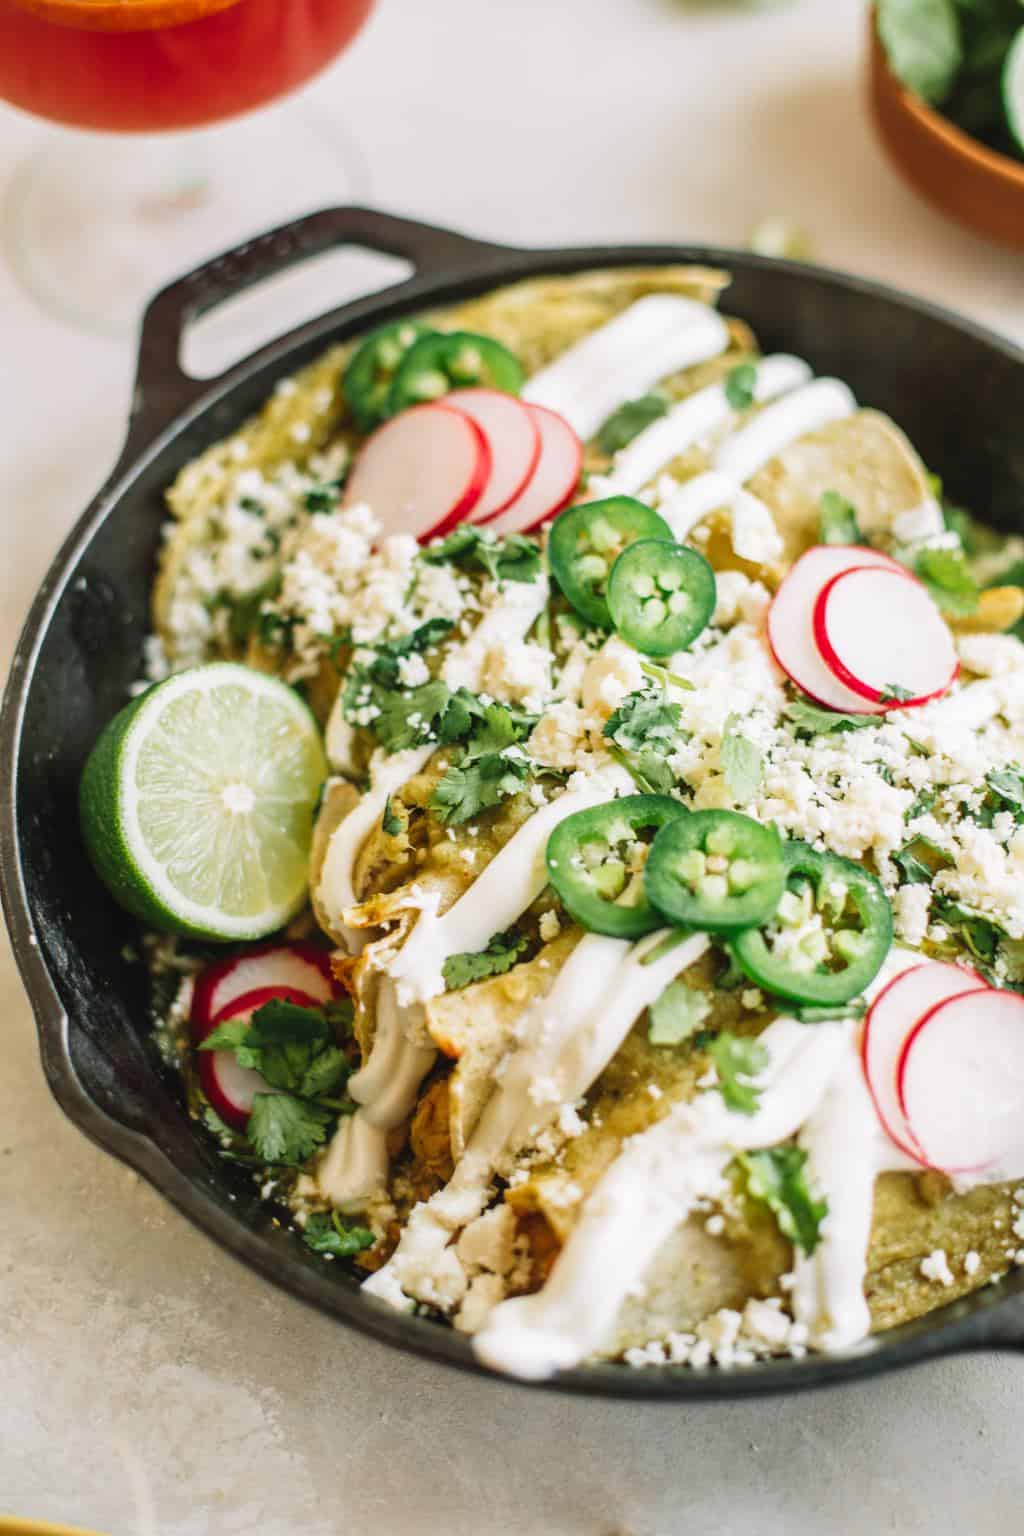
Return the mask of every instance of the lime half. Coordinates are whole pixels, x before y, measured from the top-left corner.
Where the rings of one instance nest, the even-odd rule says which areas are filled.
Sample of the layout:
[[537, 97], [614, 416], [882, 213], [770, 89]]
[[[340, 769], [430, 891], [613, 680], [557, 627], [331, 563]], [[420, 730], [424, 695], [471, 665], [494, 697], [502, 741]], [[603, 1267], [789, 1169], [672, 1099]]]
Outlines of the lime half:
[[1024, 154], [1024, 25], [1016, 35], [1005, 60], [1002, 75], [1002, 92], [1005, 115], [1011, 134], [1018, 149]]
[[327, 768], [318, 725], [298, 695], [280, 680], [231, 663], [214, 663], [175, 675], [123, 709], [103, 731], [87, 762], [80, 786], [81, 823], [87, 848], [101, 878], [122, 905], [154, 927], [220, 940], [254, 940], [282, 926], [302, 907], [308, 889], [308, 864], [314, 811]]

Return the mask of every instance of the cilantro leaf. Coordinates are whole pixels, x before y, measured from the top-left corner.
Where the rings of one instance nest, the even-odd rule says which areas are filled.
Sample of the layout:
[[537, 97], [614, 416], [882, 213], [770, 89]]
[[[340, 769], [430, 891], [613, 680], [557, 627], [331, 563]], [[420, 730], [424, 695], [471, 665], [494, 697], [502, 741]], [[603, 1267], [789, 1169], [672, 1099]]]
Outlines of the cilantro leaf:
[[756, 795], [762, 782], [764, 770], [762, 755], [757, 747], [739, 731], [740, 717], [732, 713], [726, 720], [720, 751], [720, 761], [726, 784], [732, 797], [741, 803], [747, 803]]
[[718, 1077], [718, 1087], [727, 1108], [733, 1112], [749, 1115], [756, 1114], [760, 1101], [760, 1090], [754, 1079], [769, 1066], [770, 1058], [767, 1048], [756, 1038], [738, 1036], [724, 1030], [709, 1043], [708, 1052], [714, 1064]]
[[943, 612], [955, 617], [967, 617], [976, 612], [980, 599], [980, 590], [963, 550], [932, 548], [924, 548], [918, 552], [915, 564], [918, 576], [923, 580], [935, 602]]
[[802, 697], [786, 705], [783, 712], [799, 731], [809, 734], [825, 734], [836, 731], [860, 729], [877, 723], [874, 717], [867, 715], [853, 715], [840, 713], [821, 707]]
[[392, 837], [400, 835], [403, 829], [403, 824], [400, 818], [394, 813], [391, 803], [391, 795], [386, 798], [382, 821], [382, 828], [385, 834]]
[[681, 706], [669, 700], [666, 689], [650, 684], [626, 696], [609, 718], [603, 729], [604, 736], [625, 751], [636, 751], [647, 748], [666, 747], [673, 742], [678, 732], [681, 718]]
[[[253, 1013], [251, 1023], [243, 1018], [229, 1020], [217, 1027], [202, 1043], [201, 1050], [232, 1050], [240, 1066], [260, 1072], [272, 1087], [311, 1099], [332, 1091], [348, 1077], [350, 1069], [347, 1059], [335, 1044], [335, 1021], [321, 1009], [303, 1007], [282, 999], [273, 999]], [[345, 1012], [350, 1020], [351, 1004]]]
[[511, 756], [503, 753], [489, 753], [474, 760], [451, 765], [436, 786], [431, 799], [431, 807], [444, 824], [457, 825], [496, 805], [520, 789], [530, 774], [530, 762], [524, 755]]
[[483, 707], [482, 712], [475, 722], [465, 744], [465, 759], [474, 759], [502, 751], [521, 742], [536, 723], [535, 718], [513, 710], [503, 704], [493, 703]]
[[957, 11], [952, 0], [877, 0], [877, 27], [892, 71], [901, 82], [931, 105], [940, 105], [947, 99], [962, 63], [962, 43]]
[[352, 1067], [344, 1053], [337, 1047], [329, 1047], [314, 1058], [303, 1075], [298, 1090], [300, 1096], [309, 1099], [321, 1099], [336, 1092], [347, 1080], [351, 1073]]
[[667, 413], [669, 406], [667, 398], [661, 394], [651, 393], [625, 403], [608, 418], [597, 433], [597, 444], [603, 454], [613, 455], [624, 448], [647, 427]]
[[828, 1200], [815, 1198], [807, 1184], [806, 1169], [807, 1154], [803, 1149], [790, 1145], [738, 1154], [737, 1162], [745, 1175], [748, 1195], [767, 1204], [775, 1215], [781, 1232], [806, 1255], [812, 1255], [821, 1240], [821, 1226], [828, 1213]]
[[724, 390], [727, 402], [734, 411], [744, 411], [754, 404], [757, 380], [757, 368], [753, 362], [747, 361], [736, 366], [729, 372], [724, 381]]
[[910, 840], [892, 856], [901, 871], [901, 884], [930, 884], [935, 874], [953, 863], [952, 857], [926, 836], [916, 836]]
[[856, 545], [864, 542], [858, 521], [855, 506], [833, 489], [823, 492], [820, 502], [820, 541], [826, 545]]
[[648, 1039], [652, 1045], [679, 1045], [693, 1035], [711, 1011], [712, 1003], [710, 996], [680, 980], [669, 983], [649, 1011]]
[[445, 538], [426, 547], [419, 557], [427, 564], [451, 563], [463, 568], [475, 566], [483, 570], [496, 582], [533, 582], [540, 572], [540, 550], [536, 541], [524, 535], [512, 534], [499, 538], [478, 526], [466, 523], [459, 526]]
[[385, 752], [392, 754], [439, 739], [440, 727], [453, 695], [445, 683], [437, 678], [402, 693], [382, 692], [377, 703], [378, 713], [371, 723], [371, 728]]
[[249, 1031], [250, 1026], [248, 1018], [241, 1017], [225, 1021], [218, 1026], [199, 1044], [199, 1049], [204, 1051], [223, 1050], [235, 1050], [243, 1045]]
[[286, 1093], [259, 1093], [255, 1096], [247, 1130], [248, 1139], [261, 1158], [268, 1163], [301, 1166], [326, 1139], [328, 1126], [335, 1116], [331, 1110]]
[[933, 897], [932, 914], [934, 922], [943, 924], [982, 966], [989, 966], [995, 959], [1003, 931], [988, 918], [956, 902], [943, 897]]
[[906, 703], [914, 697], [913, 692], [896, 683], [884, 684], [880, 694], [879, 702], [884, 704], [889, 703]]
[[414, 654], [420, 654], [433, 648], [449, 635], [453, 627], [452, 621], [444, 618], [434, 618], [425, 622], [409, 633], [391, 640], [382, 641], [373, 646], [373, 658], [361, 669], [372, 682], [387, 688], [398, 687], [400, 682], [400, 661]]
[[612, 744], [608, 749], [612, 758], [630, 774], [640, 793], [649, 794], [666, 794], [676, 785], [675, 777], [665, 757], [653, 750], [629, 753]]
[[528, 946], [527, 938], [511, 930], [494, 936], [483, 951], [477, 952], [465, 952], [450, 956], [443, 965], [442, 972], [447, 990], [454, 991], [490, 977], [504, 974], [516, 965]]
[[985, 782], [988, 788], [999, 800], [1003, 808], [1010, 809], [1019, 822], [1024, 816], [1024, 773], [1019, 767], [1008, 767], [1004, 769], [992, 771], [985, 776]]
[[909, 823], [931, 811], [936, 803], [937, 799], [937, 791], [929, 788], [921, 791], [912, 804], [905, 813], [904, 820]]
[[314, 1213], [309, 1216], [302, 1231], [303, 1242], [314, 1252], [337, 1258], [351, 1257], [373, 1246], [375, 1238], [371, 1230], [362, 1226], [345, 1224], [336, 1210], [329, 1215], [325, 1213]]

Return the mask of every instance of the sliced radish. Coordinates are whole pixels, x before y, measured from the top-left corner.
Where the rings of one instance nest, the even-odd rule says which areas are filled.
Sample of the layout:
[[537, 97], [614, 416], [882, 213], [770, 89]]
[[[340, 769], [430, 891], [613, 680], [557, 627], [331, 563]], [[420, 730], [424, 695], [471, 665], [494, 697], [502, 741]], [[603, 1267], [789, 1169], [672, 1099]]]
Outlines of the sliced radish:
[[486, 486], [490, 470], [490, 451], [483, 433], [471, 417], [443, 402], [414, 406], [381, 425], [366, 442], [356, 460], [345, 491], [344, 505], [367, 504], [381, 523], [384, 535], [409, 532], [421, 541], [446, 533], [474, 509]]
[[488, 526], [499, 535], [531, 532], [562, 510], [571, 500], [578, 485], [582, 466], [583, 448], [580, 439], [570, 424], [556, 412], [538, 405], [525, 404], [539, 431], [540, 453], [533, 472], [522, 491]]
[[768, 639], [778, 665], [803, 692], [819, 703], [838, 712], [870, 714], [884, 714], [884, 707], [867, 701], [864, 697], [838, 680], [825, 663], [815, 642], [813, 624], [815, 604], [822, 590], [833, 577], [849, 569], [870, 566], [897, 572], [903, 570], [889, 557], [869, 548], [823, 545], [810, 549], [796, 561], [777, 592], [768, 614]]
[[214, 1018], [236, 999], [246, 993], [267, 988], [292, 988], [312, 998], [315, 1004], [325, 1003], [338, 994], [339, 989], [332, 975], [329, 952], [313, 944], [297, 942], [285, 945], [273, 944], [239, 953], [206, 968], [196, 979], [191, 1010], [191, 1031], [193, 1040], [198, 1042], [208, 1034]]
[[[198, 1072], [202, 1090], [211, 1106], [225, 1123], [237, 1129], [245, 1129], [257, 1093], [274, 1091], [259, 1072], [240, 1065], [231, 1050], [197, 1051]], [[294, 988], [270, 986], [258, 988], [235, 997], [210, 1023], [203, 1038], [222, 1023], [239, 1018], [250, 1020], [253, 1013], [271, 1001], [288, 1001], [304, 1007], [318, 1007], [318, 1000]]]
[[944, 693], [956, 678], [959, 663], [949, 628], [924, 585], [907, 571], [863, 567], [839, 572], [821, 590], [814, 606], [814, 638], [823, 659], [840, 683], [874, 704], [881, 702], [889, 685], [896, 685], [911, 696], [889, 704], [890, 708], [917, 707]]
[[999, 1168], [1005, 1177], [1019, 1177], [1024, 1170], [1024, 997], [1012, 992], [988, 988], [941, 1003], [925, 1014], [906, 1041], [898, 1069], [898, 1096], [912, 1134], [929, 1165], [948, 1173], [970, 1173]]
[[862, 1061], [866, 1078], [880, 1121], [892, 1141], [918, 1162], [927, 1162], [911, 1131], [899, 1100], [897, 1085], [897, 1069], [907, 1040], [923, 1016], [939, 1004], [968, 993], [987, 990], [985, 981], [969, 968], [935, 961], [926, 961], [900, 973], [876, 997], [865, 1019], [861, 1042]]
[[445, 403], [462, 411], [476, 423], [487, 441], [491, 459], [490, 475], [479, 500], [467, 516], [468, 522], [479, 523], [487, 521], [506, 509], [523, 491], [535, 468], [541, 452], [540, 431], [529, 408], [514, 396], [485, 388], [454, 391], [445, 397]]

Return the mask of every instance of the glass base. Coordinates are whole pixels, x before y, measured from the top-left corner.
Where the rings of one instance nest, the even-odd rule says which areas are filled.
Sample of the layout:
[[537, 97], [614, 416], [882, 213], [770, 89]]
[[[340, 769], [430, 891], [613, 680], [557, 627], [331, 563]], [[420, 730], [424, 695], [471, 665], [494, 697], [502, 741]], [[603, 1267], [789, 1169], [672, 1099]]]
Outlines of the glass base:
[[209, 257], [278, 224], [323, 206], [366, 199], [366, 170], [357, 146], [307, 104], [285, 104], [234, 124], [196, 132], [158, 136], [55, 132], [14, 174], [4, 211], [3, 238], [10, 261], [21, 282], [48, 312], [83, 329], [114, 337], [131, 333], [152, 293]]

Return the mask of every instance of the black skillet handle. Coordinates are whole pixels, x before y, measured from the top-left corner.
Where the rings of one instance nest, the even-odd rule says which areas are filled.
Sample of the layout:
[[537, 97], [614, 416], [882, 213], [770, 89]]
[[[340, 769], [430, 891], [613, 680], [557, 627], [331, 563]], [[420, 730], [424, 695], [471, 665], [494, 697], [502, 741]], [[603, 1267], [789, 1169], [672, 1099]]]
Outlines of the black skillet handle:
[[[214, 389], [226, 378], [197, 380], [184, 371], [179, 356], [186, 326], [222, 302], [300, 262], [338, 247], [350, 245], [408, 259], [414, 268], [414, 276], [479, 264], [482, 257], [508, 255], [507, 248], [472, 239], [450, 230], [359, 207], [336, 207], [318, 211], [258, 236], [215, 257], [160, 291], [150, 302], [143, 317], [139, 342], [136, 384], [128, 439], [139, 447], [201, 395]], [[393, 288], [397, 295], [405, 284]]]

